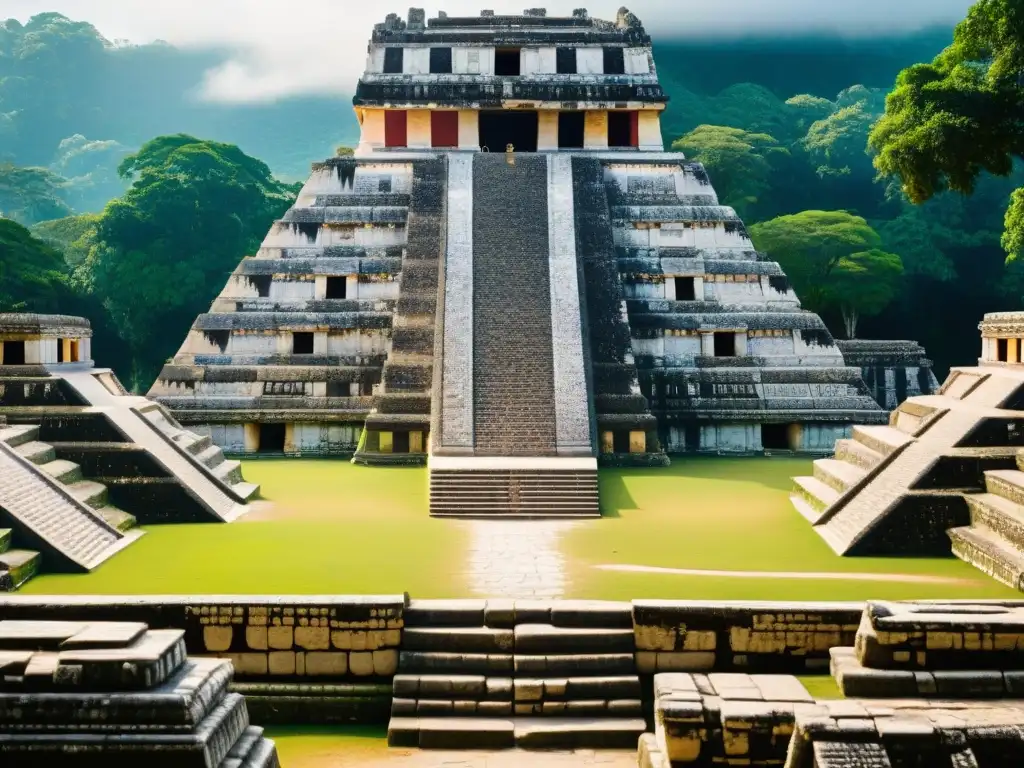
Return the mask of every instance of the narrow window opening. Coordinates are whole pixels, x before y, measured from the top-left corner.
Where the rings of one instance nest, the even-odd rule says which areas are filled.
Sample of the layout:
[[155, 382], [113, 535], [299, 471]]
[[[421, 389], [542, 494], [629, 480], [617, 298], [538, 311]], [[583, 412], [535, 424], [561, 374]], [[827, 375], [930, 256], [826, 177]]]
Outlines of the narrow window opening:
[[333, 277], [328, 277], [326, 281], [326, 299], [347, 299], [347, 277], [343, 276], [335, 276]]
[[495, 53], [495, 76], [519, 76], [521, 72], [521, 48], [498, 48]]
[[409, 432], [395, 432], [393, 435], [393, 453], [410, 453], [410, 436]]
[[64, 357], [64, 339], [58, 338], [57, 341], [57, 362], [61, 363], [65, 362]]
[[383, 74], [402, 74], [404, 65], [404, 49], [397, 47], [390, 47], [385, 48], [384, 65]]
[[298, 332], [293, 334], [293, 354], [313, 354], [314, 350], [314, 334], [310, 332]]
[[696, 295], [695, 278], [691, 277], [675, 277], [675, 293], [677, 301], [692, 301], [696, 300]]
[[3, 365], [24, 365], [26, 361], [25, 345], [25, 341], [7, 341], [3, 343]]
[[637, 113], [629, 111], [609, 111], [608, 116], [608, 147], [625, 148], [637, 146]]
[[259, 444], [257, 449], [259, 453], [283, 453], [285, 449], [286, 424], [259, 424]]
[[407, 112], [399, 110], [387, 110], [385, 113], [385, 146], [401, 148], [407, 146]]
[[558, 140], [560, 149], [580, 149], [584, 148], [585, 124], [585, 113], [581, 111], [559, 112]]
[[556, 48], [556, 74], [577, 74], [577, 52], [575, 48]]
[[1008, 362], [1008, 339], [1002, 338], [1004, 339], [997, 339], [997, 361], [1002, 362]]
[[715, 357], [736, 357], [736, 342], [734, 333], [714, 333], [714, 351]]
[[331, 398], [350, 397], [350, 382], [332, 381], [328, 381], [326, 389], [327, 397]]
[[761, 428], [762, 448], [765, 450], [792, 450], [790, 438], [791, 429], [789, 424], [763, 424]]
[[604, 75], [621, 75], [625, 74], [624, 48], [603, 48], [604, 68]]
[[613, 432], [613, 452], [617, 454], [626, 454], [630, 453], [630, 435], [628, 431], [621, 430]]
[[432, 111], [431, 116], [431, 138], [432, 146], [436, 148], [454, 148], [459, 146], [459, 113], [455, 111], [447, 111]]
[[429, 65], [431, 74], [448, 74], [452, 73], [452, 49], [448, 47], [432, 47], [430, 50], [430, 60]]

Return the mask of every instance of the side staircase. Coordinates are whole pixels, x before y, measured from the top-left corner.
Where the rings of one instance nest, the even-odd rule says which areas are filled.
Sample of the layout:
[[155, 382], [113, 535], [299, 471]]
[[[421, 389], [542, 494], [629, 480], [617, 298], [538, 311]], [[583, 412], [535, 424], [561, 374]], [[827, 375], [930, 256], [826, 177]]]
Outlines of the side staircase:
[[94, 568], [140, 536], [141, 532], [128, 530], [135, 524], [132, 516], [107, 505], [106, 487], [83, 479], [81, 468], [76, 464], [56, 458], [53, 446], [39, 442], [39, 427], [21, 425], [9, 426], [0, 421], [0, 527], [0, 591], [13, 591], [36, 574], [45, 563], [46, 570], [65, 571], [87, 571]]
[[[815, 460], [813, 476], [795, 478], [794, 506], [839, 555], [949, 555], [952, 535], [954, 553], [976, 552], [983, 563], [1000, 554], [1001, 543], [985, 521], [999, 528], [991, 516], [978, 511], [987, 505], [996, 508], [994, 488], [1007, 491], [1020, 473], [1015, 467], [1024, 438], [1024, 411], [1017, 409], [1024, 381], [1015, 371], [996, 369], [954, 369], [938, 394], [912, 397], [891, 414], [889, 426], [855, 426], [851, 439], [837, 441], [835, 458]], [[1018, 579], [1008, 572], [1006, 579]], [[975, 527], [966, 527], [973, 518]]]
[[530, 601], [467, 600], [463, 601], [413, 601], [406, 610], [402, 652], [394, 682], [394, 700], [387, 738], [391, 746], [448, 749], [496, 749], [517, 747], [527, 749], [633, 748], [646, 728], [640, 680], [634, 662], [635, 641], [629, 603], [541, 603]]
[[955, 528], [948, 531], [954, 555], [1008, 586], [1024, 591], [1024, 452], [1017, 454], [1017, 469], [993, 470], [985, 473], [986, 492], [965, 496], [970, 512], [971, 525]]

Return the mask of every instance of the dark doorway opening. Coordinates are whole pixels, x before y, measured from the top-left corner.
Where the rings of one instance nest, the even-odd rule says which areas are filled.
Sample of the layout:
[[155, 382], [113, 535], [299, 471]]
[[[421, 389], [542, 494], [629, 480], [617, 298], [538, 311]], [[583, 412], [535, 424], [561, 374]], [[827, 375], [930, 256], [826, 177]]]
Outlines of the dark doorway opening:
[[383, 74], [402, 74], [404, 67], [404, 49], [397, 47], [389, 47], [385, 48], [383, 70]]
[[575, 48], [556, 48], [556, 74], [577, 74], [577, 54]]
[[486, 147], [492, 152], [505, 152], [507, 144], [512, 144], [516, 152], [536, 152], [538, 136], [538, 113], [534, 111], [482, 111], [479, 118], [480, 142], [481, 147]]
[[326, 299], [347, 299], [347, 277], [343, 276], [335, 276], [333, 277], [328, 277], [326, 281]]
[[617, 454], [626, 454], [630, 453], [630, 436], [629, 431], [621, 430], [613, 432], [613, 452]]
[[786, 424], [763, 424], [761, 430], [762, 448], [765, 450], [792, 450], [792, 446], [790, 440], [790, 425]]
[[283, 453], [285, 449], [286, 424], [260, 424], [259, 429], [259, 443], [258, 452], [263, 453]]
[[385, 119], [385, 146], [391, 148], [400, 148], [407, 147], [408, 142], [407, 135], [407, 112], [403, 111], [387, 110], [384, 115]]
[[24, 365], [26, 360], [25, 351], [25, 341], [5, 341], [3, 344], [3, 365]]
[[1008, 362], [1008, 339], [997, 339], [997, 361], [1004, 362]]
[[431, 47], [429, 55], [429, 66], [431, 74], [448, 74], [452, 73], [452, 49], [448, 47]]
[[61, 363], [65, 362], [64, 355], [64, 340], [59, 338], [57, 340], [57, 362]]
[[624, 49], [620, 48], [606, 48], [603, 50], [604, 70], [604, 75], [621, 75], [625, 74]]
[[298, 332], [293, 334], [293, 354], [313, 354], [314, 350], [314, 334], [310, 332]]
[[431, 138], [432, 146], [436, 148], [456, 148], [459, 143], [459, 115], [457, 111], [432, 111], [431, 116]]
[[714, 349], [715, 357], [736, 357], [736, 339], [734, 333], [714, 333]]
[[410, 452], [410, 436], [409, 432], [395, 432], [393, 435], [393, 452], [404, 454]]
[[691, 277], [675, 277], [675, 295], [677, 301], [692, 301], [696, 300], [696, 296], [695, 279]]
[[521, 48], [498, 48], [495, 52], [495, 76], [519, 76], [521, 72]]
[[631, 111], [609, 111], [608, 116], [608, 139], [609, 147], [622, 148], [637, 147], [639, 143], [638, 138], [638, 113]]
[[561, 149], [584, 148], [585, 124], [585, 113], [581, 111], [559, 113], [558, 144]]

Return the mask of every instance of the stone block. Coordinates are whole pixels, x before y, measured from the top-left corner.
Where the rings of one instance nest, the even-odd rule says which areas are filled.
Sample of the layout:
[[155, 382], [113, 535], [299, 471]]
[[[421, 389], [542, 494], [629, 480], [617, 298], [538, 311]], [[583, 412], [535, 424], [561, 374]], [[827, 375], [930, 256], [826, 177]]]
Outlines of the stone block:
[[246, 643], [248, 647], [253, 650], [268, 650], [268, 628], [265, 626], [246, 626]]
[[294, 644], [294, 627], [290, 626], [272, 626], [268, 628], [268, 645], [270, 649], [277, 650], [288, 650], [293, 648]]
[[364, 651], [354, 651], [349, 654], [349, 669], [352, 675], [359, 676], [372, 676], [374, 673], [374, 668], [373, 653]]
[[344, 652], [332, 652], [312, 651], [305, 654], [305, 674], [309, 676], [344, 676], [348, 669], [348, 654]]
[[326, 650], [330, 648], [330, 632], [328, 627], [319, 627], [301, 626], [295, 628], [294, 635], [294, 642], [296, 646], [305, 650], [313, 651]]
[[657, 653], [657, 672], [685, 672], [710, 670], [714, 668], [716, 661], [716, 654], [712, 651], [698, 651], [688, 652]]
[[380, 649], [372, 652], [372, 659], [373, 673], [378, 676], [389, 676], [394, 675], [397, 670], [398, 666], [399, 653], [397, 649]]
[[238, 653], [225, 656], [231, 660], [237, 675], [241, 677], [250, 676], [265, 676], [268, 672], [268, 657], [266, 653]]
[[294, 675], [296, 671], [295, 651], [274, 651], [269, 653], [268, 660], [268, 666], [269, 674], [274, 675]]
[[217, 653], [226, 651], [230, 649], [233, 637], [233, 627], [229, 625], [227, 626], [208, 626], [203, 627], [203, 632], [204, 644], [206, 651], [213, 653]]

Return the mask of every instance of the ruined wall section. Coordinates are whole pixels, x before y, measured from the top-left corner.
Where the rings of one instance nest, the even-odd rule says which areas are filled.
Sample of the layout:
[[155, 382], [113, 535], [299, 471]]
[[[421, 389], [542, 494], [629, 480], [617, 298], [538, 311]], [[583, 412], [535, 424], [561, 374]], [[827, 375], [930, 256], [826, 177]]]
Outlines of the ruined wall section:
[[721, 205], [701, 164], [640, 156], [625, 162], [608, 162], [603, 166], [614, 240], [640, 385], [659, 423], [661, 440], [670, 452], [755, 452], [774, 449], [825, 453], [854, 421], [884, 422], [885, 415], [870, 397], [858, 370], [849, 366], [820, 317], [804, 310], [780, 266], [755, 250], [743, 224], [731, 208]]
[[371, 161], [337, 158], [315, 165], [294, 206], [271, 229], [258, 252], [243, 260], [207, 313], [198, 317], [176, 356], [165, 367], [148, 395], [167, 406], [178, 420], [210, 435], [219, 446], [234, 453], [268, 453], [324, 454], [354, 451], [392, 344], [392, 329], [407, 238], [407, 224], [414, 174], [411, 161], [387, 158]]

